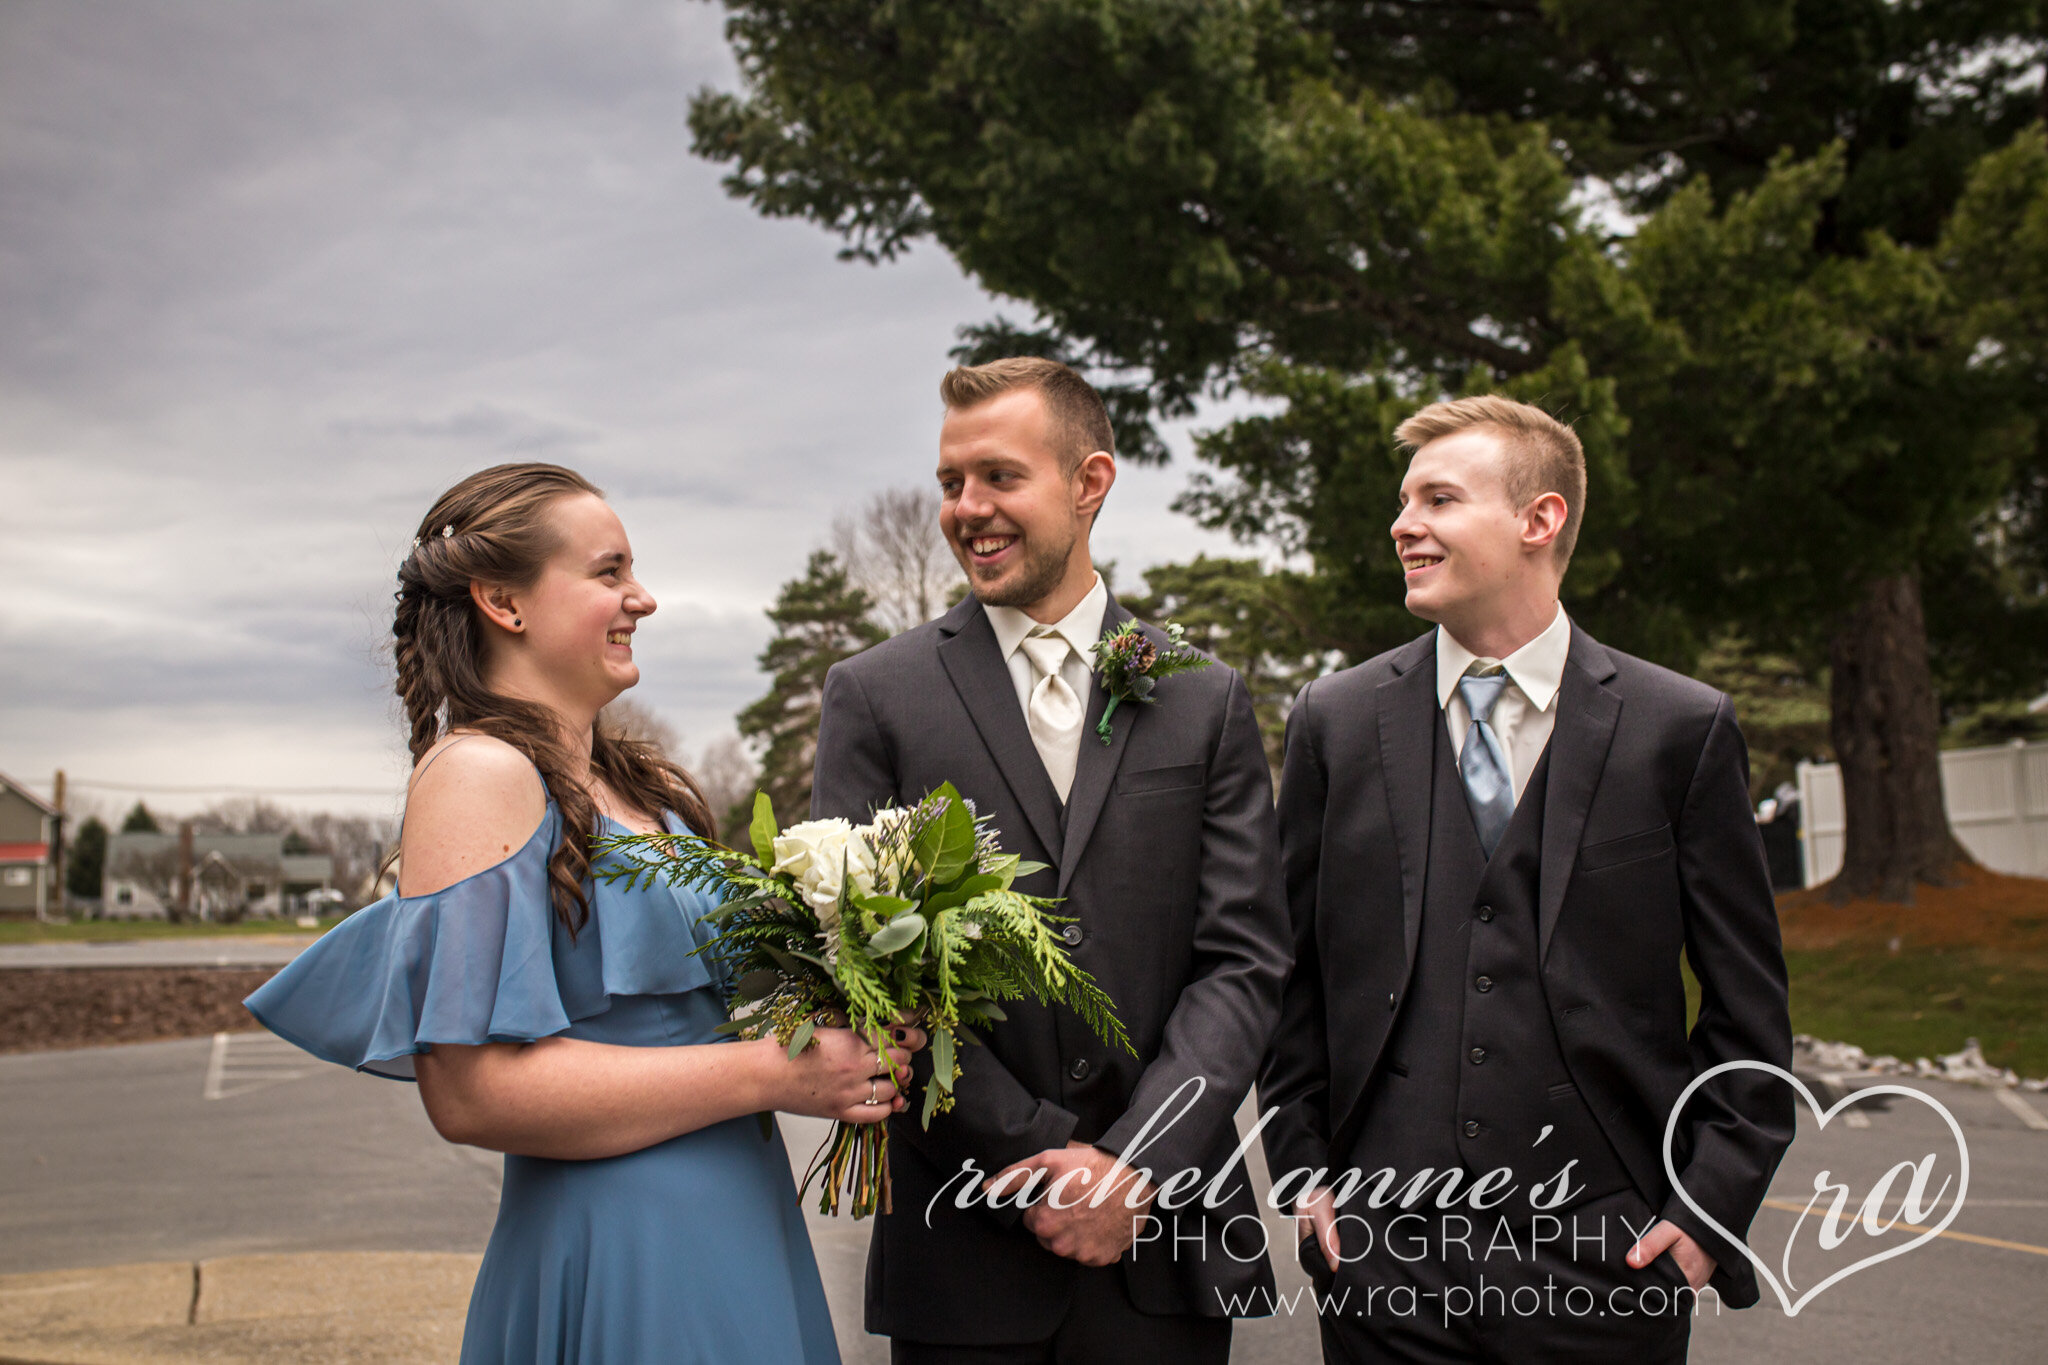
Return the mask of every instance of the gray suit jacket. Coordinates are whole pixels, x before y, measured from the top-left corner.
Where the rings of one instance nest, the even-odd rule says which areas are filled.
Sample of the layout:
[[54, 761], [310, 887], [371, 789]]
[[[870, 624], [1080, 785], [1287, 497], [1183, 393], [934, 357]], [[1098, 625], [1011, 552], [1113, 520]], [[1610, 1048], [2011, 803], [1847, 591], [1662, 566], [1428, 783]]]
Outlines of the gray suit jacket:
[[[872, 807], [911, 803], [947, 780], [994, 822], [1006, 850], [1050, 866], [1018, 888], [1064, 898], [1060, 913], [1079, 917], [1072, 956], [1112, 998], [1138, 1055], [1111, 1049], [1066, 1009], [1007, 1002], [1008, 1019], [962, 1055], [956, 1107], [923, 1130], [912, 1111], [891, 1121], [895, 1213], [878, 1219], [868, 1280], [868, 1329], [921, 1341], [990, 1344], [1044, 1339], [1061, 1321], [1075, 1264], [1044, 1251], [1011, 1211], [955, 1210], [949, 1197], [926, 1221], [926, 1202], [969, 1158], [985, 1173], [1075, 1139], [1123, 1154], [1155, 1111], [1192, 1076], [1207, 1082], [1201, 1101], [1133, 1159], [1162, 1179], [1186, 1167], [1215, 1171], [1237, 1146], [1232, 1114], [1247, 1092], [1274, 1025], [1289, 952], [1269, 775], [1248, 694], [1239, 676], [1219, 665], [1161, 680], [1155, 705], [1122, 705], [1107, 747], [1094, 734], [1106, 694], [1092, 686], [1075, 778], [1065, 812], [1035, 748], [985, 610], [970, 596], [947, 615], [837, 664], [825, 684], [812, 813], [863, 820]], [[1235, 1260], [1219, 1241], [1225, 1221], [1257, 1208], [1240, 1170], [1233, 1199], [1198, 1225], [1199, 1207], [1184, 1211], [1178, 1255], [1166, 1232], [1126, 1254], [1122, 1267], [1132, 1299], [1143, 1312], [1225, 1316], [1224, 1294], [1273, 1284], [1264, 1256]], [[1230, 1234], [1256, 1254], [1260, 1232], [1248, 1219]], [[1104, 628], [1131, 618], [1111, 599]]]
[[[1754, 1268], [1679, 1201], [1663, 1171], [1662, 1141], [1668, 1113], [1693, 1077], [1725, 1060], [1750, 1059], [1791, 1066], [1786, 972], [1763, 850], [1748, 799], [1747, 755], [1728, 698], [1703, 684], [1599, 644], [1574, 626], [1549, 749], [1539, 879], [1539, 975], [1569, 1071], [1646, 1200], [1718, 1258], [1714, 1287], [1736, 1308], [1757, 1301]], [[1264, 1136], [1271, 1171], [1369, 1165], [1371, 1154], [1352, 1151], [1364, 1096], [1409, 989], [1428, 873], [1433, 730], [1438, 726], [1434, 630], [1404, 647], [1309, 684], [1290, 713], [1279, 819], [1297, 955], [1274, 1048], [1259, 1078], [1260, 1101], [1279, 1110]], [[1688, 1104], [1674, 1142], [1674, 1165], [1692, 1196], [1738, 1236], [1746, 1231], [1794, 1134], [1793, 1094], [1779, 1079], [1740, 1070], [1711, 1081]], [[1702, 986], [1699, 1016], [1689, 1031], [1680, 951]]]

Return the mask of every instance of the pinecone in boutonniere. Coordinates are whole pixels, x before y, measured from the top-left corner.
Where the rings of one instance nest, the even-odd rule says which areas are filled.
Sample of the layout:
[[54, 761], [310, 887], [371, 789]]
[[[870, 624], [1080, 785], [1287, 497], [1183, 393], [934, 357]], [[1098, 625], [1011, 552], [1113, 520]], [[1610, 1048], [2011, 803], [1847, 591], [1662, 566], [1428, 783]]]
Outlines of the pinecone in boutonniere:
[[1151, 704], [1157, 700], [1153, 695], [1157, 679], [1209, 666], [1211, 662], [1183, 643], [1184, 628], [1169, 621], [1163, 624], [1169, 642], [1163, 651], [1143, 634], [1135, 618], [1104, 634], [1093, 648], [1093, 670], [1109, 697], [1096, 731], [1104, 746], [1112, 742], [1111, 720], [1119, 704], [1127, 700]]

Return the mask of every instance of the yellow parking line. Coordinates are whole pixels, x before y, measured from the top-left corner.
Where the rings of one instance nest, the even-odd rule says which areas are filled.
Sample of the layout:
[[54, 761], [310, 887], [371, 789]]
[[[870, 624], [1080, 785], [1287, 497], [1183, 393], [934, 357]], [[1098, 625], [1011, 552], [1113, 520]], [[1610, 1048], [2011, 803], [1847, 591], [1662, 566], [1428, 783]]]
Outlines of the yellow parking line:
[[[1936, 1236], [1994, 1248], [2048, 1256], [2048, 1247], [2009, 1241], [1943, 1229], [1935, 1233]], [[1762, 1206], [1795, 1214], [1810, 1213], [1808, 1206], [1774, 1199], [1765, 1199]], [[1932, 1230], [1924, 1226], [1904, 1223], [1893, 1223], [1888, 1230], [1907, 1232], [1922, 1233]]]

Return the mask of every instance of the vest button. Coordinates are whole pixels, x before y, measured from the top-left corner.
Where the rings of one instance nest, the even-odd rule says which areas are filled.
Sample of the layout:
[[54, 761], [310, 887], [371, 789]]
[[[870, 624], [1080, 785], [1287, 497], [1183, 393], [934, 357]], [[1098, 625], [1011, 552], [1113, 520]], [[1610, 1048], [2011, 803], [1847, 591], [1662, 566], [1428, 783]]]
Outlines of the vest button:
[[1479, 919], [1483, 922], [1491, 922], [1495, 916], [1494, 908], [1489, 905], [1483, 905], [1479, 908], [1478, 915]]
[[1086, 1058], [1076, 1058], [1069, 1067], [1069, 1076], [1076, 1081], [1085, 1080], [1090, 1073], [1090, 1064]]
[[1397, 1009], [1398, 999], [1398, 994], [1395, 992], [1390, 992], [1388, 999], [1389, 1007], [1390, 1011]]
[[1084, 932], [1079, 924], [1069, 924], [1060, 929], [1060, 937], [1068, 947], [1078, 946], [1084, 938]]
[[1476, 980], [1475, 984], [1478, 991], [1482, 993], [1489, 992], [1492, 988], [1494, 983], [1489, 976], [1481, 975]]
[[1476, 1065], [1481, 1064], [1486, 1060], [1487, 1053], [1485, 1049], [1480, 1047], [1475, 1047], [1470, 1050], [1469, 1056], [1472, 1063]]
[[1476, 1137], [1479, 1132], [1480, 1126], [1477, 1121], [1466, 1121], [1462, 1128], [1466, 1137]]

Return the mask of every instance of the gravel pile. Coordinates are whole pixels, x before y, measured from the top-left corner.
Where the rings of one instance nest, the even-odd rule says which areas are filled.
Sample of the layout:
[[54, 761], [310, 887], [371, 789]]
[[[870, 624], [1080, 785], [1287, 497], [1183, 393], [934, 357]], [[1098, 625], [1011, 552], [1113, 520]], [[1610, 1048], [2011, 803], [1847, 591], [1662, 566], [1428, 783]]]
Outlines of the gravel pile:
[[1919, 1057], [1910, 1062], [1888, 1055], [1870, 1056], [1861, 1048], [1849, 1043], [1824, 1041], [1804, 1034], [1794, 1036], [1795, 1062], [1801, 1069], [1825, 1073], [1907, 1076], [1997, 1087], [2013, 1087], [2036, 1091], [2048, 1090], [2048, 1079], [2022, 1079], [2012, 1069], [1995, 1067], [1983, 1057], [1977, 1038], [1967, 1038], [1961, 1051], [1936, 1058]]

